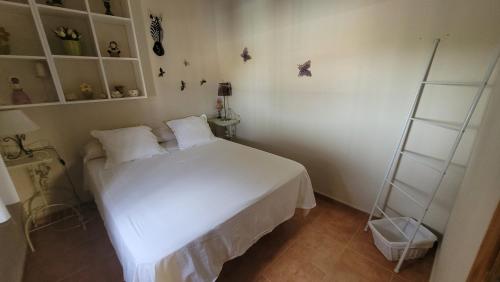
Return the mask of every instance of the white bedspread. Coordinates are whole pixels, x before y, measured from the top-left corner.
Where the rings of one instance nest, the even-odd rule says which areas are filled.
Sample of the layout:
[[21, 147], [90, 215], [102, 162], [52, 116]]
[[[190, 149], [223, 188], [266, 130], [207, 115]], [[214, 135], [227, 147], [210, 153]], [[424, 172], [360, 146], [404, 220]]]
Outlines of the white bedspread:
[[255, 149], [224, 140], [219, 141], [182, 151], [172, 149], [170, 154], [156, 156], [150, 159], [134, 161], [109, 170], [104, 170], [104, 159], [89, 161], [86, 165], [86, 184], [92, 191], [112, 242], [123, 267], [126, 281], [212, 281], [216, 279], [226, 261], [243, 254], [257, 240], [280, 224], [293, 216], [296, 208], [311, 209], [316, 205], [310, 179], [304, 167], [299, 163]]

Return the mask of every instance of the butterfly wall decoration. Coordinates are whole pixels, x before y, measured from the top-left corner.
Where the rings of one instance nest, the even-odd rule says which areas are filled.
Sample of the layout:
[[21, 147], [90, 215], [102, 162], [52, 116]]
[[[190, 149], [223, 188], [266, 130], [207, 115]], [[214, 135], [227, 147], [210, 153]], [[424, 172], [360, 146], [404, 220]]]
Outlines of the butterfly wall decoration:
[[160, 67], [159, 70], [158, 78], [159, 77], [164, 77], [165, 73], [167, 73], [163, 70], [164, 69]]
[[154, 42], [153, 50], [155, 54], [159, 56], [163, 56], [165, 53], [165, 51], [162, 44], [163, 37], [162, 18], [161, 16], [155, 16], [151, 14], [150, 13], [150, 18], [151, 22], [150, 27], [150, 31], [152, 38]]
[[207, 81], [204, 79], [203, 78], [200, 82], [200, 86], [204, 85]]
[[181, 81], [181, 85], [180, 90], [183, 91], [185, 90], [186, 86], [186, 82], [182, 80]]
[[308, 60], [308, 61], [301, 65], [298, 65], [299, 72], [298, 76], [301, 77], [305, 76], [310, 77], [312, 76], [312, 74], [310, 70], [309, 70], [311, 66], [311, 60]]
[[190, 64], [190, 62], [185, 59], [184, 59], [183, 63], [185, 67], [189, 66]]
[[252, 58], [249, 54], [248, 48], [246, 46], [243, 50], [242, 54], [240, 55], [243, 59], [245, 63], [249, 60], [253, 59]]

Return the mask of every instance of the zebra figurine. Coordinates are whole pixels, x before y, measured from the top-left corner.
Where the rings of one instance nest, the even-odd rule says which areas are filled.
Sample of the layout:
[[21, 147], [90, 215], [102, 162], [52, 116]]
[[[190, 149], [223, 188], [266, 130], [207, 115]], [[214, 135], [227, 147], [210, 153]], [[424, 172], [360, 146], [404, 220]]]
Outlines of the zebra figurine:
[[163, 30], [161, 24], [162, 20], [162, 16], [154, 16], [150, 14], [151, 23], [150, 28], [151, 35], [154, 42], [153, 50], [155, 54], [159, 56], [163, 56], [165, 52], [163, 46], [162, 47], [163, 34]]

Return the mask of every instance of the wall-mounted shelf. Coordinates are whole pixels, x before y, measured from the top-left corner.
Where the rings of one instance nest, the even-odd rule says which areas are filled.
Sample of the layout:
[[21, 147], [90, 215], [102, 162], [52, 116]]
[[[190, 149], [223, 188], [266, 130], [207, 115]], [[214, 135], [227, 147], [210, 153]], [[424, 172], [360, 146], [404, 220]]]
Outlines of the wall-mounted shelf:
[[[146, 90], [130, 5], [130, 0], [111, 0], [111, 4], [113, 15], [107, 15], [101, 0], [64, 1], [65, 7], [48, 6], [45, 0], [0, 0], [0, 25], [10, 32], [10, 53], [0, 55], [0, 110], [6, 109], [65, 104], [75, 104], [142, 99], [147, 98]], [[57, 38], [53, 30], [60, 26], [70, 27], [77, 30], [83, 35], [80, 41], [82, 56], [67, 55], [61, 39]], [[11, 97], [13, 91], [7, 83], [11, 77], [18, 77], [25, 92], [31, 99], [31, 104], [13, 104]], [[111, 57], [107, 52], [110, 41], [118, 42], [121, 52], [119, 57]], [[81, 83], [91, 84], [94, 95], [83, 95], [80, 90]], [[123, 97], [117, 98], [112, 93], [118, 85], [124, 89]], [[140, 96], [127, 96], [130, 90], [138, 90]]]

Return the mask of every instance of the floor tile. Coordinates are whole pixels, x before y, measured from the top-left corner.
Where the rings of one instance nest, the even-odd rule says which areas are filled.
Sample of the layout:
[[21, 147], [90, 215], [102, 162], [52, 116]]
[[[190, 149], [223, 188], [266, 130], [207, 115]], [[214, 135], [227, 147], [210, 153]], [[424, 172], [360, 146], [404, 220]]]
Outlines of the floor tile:
[[[425, 259], [405, 262], [403, 270], [398, 275], [392, 272], [395, 263], [386, 261], [373, 244], [371, 234], [361, 231], [367, 219], [366, 214], [324, 197], [317, 196], [318, 206], [305, 217], [299, 212], [290, 220], [282, 224], [262, 238], [243, 255], [225, 263], [218, 282], [232, 281], [245, 282], [313, 281], [389, 281], [398, 282], [427, 281], [432, 267], [433, 257], [432, 251]], [[84, 209], [85, 217], [89, 219], [86, 231], [76, 228], [69, 228], [75, 225], [70, 222], [52, 227], [33, 234], [33, 240], [38, 251], [28, 254], [23, 282], [91, 282], [123, 282], [122, 270], [97, 209]]]
[[341, 257], [333, 269], [331, 274], [324, 281], [355, 282], [353, 281], [387, 282], [391, 280], [392, 276], [392, 272], [377, 264], [372, 262], [371, 260], [352, 251], [346, 250]]

